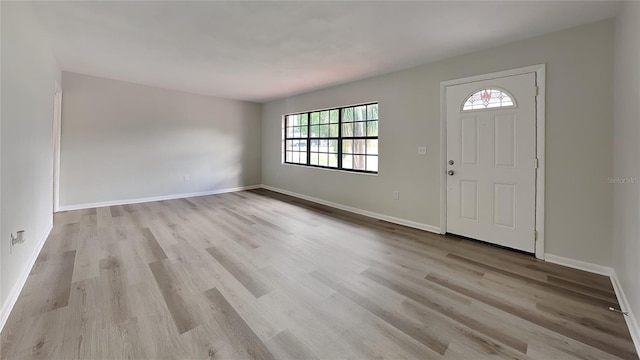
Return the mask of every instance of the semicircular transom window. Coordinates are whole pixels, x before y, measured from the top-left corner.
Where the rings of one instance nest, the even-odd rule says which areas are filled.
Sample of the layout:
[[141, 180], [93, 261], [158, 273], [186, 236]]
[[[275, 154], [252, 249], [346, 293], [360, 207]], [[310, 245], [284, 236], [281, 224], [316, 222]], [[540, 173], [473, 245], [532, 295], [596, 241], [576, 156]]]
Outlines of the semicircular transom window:
[[515, 107], [515, 102], [512, 96], [503, 90], [494, 88], [486, 88], [478, 91], [469, 96], [464, 103], [462, 109], [463, 111], [488, 109], [510, 107]]

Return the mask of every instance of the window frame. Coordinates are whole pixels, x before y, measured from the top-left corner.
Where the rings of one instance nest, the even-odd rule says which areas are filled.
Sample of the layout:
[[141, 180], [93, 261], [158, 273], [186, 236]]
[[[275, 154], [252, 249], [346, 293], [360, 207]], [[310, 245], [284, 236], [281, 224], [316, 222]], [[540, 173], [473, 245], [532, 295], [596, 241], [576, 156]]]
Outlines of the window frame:
[[[344, 106], [298, 112], [283, 115], [283, 128], [282, 141], [283, 145], [282, 156], [282, 163], [288, 165], [295, 165], [307, 167], [333, 170], [376, 175], [379, 173], [379, 151], [375, 154], [347, 154], [352, 156], [357, 155], [365, 156], [365, 170], [359, 169], [343, 168], [343, 140], [365, 140], [365, 150], [367, 140], [375, 140], [379, 142], [379, 124], [380, 118], [378, 109], [378, 117], [375, 119], [368, 119], [368, 112], [364, 120], [354, 120], [346, 122], [352, 124], [359, 122], [363, 122], [365, 127], [365, 136], [343, 136], [343, 110], [362, 106], [379, 105], [378, 101], [369, 102]], [[337, 141], [337, 162], [336, 166], [315, 165], [311, 164], [311, 140], [324, 141]], [[325, 124], [329, 127], [337, 123], [331, 123], [331, 111], [337, 111], [338, 115], [338, 136], [316, 137], [311, 137], [312, 113], [319, 113], [325, 111], [329, 112], [329, 122]], [[287, 161], [287, 141], [306, 141], [306, 163], [293, 162]], [[306, 137], [287, 137], [288, 129], [294, 127], [301, 127], [298, 125], [288, 125], [289, 116], [303, 115], [307, 114], [307, 132]], [[378, 157], [378, 171], [366, 170], [366, 157], [373, 156]], [[375, 120], [378, 124], [377, 136], [370, 136], [367, 133], [367, 124]]]

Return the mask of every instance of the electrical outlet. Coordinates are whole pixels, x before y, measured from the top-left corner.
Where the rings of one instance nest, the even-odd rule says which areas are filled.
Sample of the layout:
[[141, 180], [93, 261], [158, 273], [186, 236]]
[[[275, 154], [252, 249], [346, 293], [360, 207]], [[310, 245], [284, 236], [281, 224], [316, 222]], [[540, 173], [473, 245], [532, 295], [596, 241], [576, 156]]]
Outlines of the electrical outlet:
[[398, 200], [400, 196], [400, 195], [399, 191], [394, 191], [393, 194], [393, 198], [396, 200]]
[[24, 233], [26, 232], [23, 230], [21, 230], [17, 232], [15, 236], [14, 235], [12, 232], [10, 238], [11, 240], [11, 246], [12, 246], [23, 243], [25, 240]]
[[418, 154], [421, 155], [426, 155], [427, 153], [427, 147], [425, 146], [419, 146], [418, 149]]

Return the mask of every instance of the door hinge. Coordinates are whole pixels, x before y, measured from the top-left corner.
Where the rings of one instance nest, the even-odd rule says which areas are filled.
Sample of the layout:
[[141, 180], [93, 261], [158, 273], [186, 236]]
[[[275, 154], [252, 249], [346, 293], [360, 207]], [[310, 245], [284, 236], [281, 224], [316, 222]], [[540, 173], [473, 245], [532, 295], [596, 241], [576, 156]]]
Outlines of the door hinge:
[[537, 157], [534, 161], [534, 168], [537, 169], [539, 168], [539, 160]]
[[536, 86], [534, 88], [534, 93], [535, 95], [533, 96], [538, 96], [539, 94], [539, 88], [540, 87]]
[[534, 240], [537, 241], [538, 239], [538, 234], [537, 230], [534, 230]]

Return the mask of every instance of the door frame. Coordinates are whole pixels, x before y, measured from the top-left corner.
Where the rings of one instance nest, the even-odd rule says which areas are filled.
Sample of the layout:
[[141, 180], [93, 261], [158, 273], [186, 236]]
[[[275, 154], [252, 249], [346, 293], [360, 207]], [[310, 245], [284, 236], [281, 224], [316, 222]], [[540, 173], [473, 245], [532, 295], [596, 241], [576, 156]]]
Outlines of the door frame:
[[59, 212], [60, 167], [60, 156], [61, 134], [62, 110], [62, 89], [58, 81], [55, 81], [54, 98], [54, 114], [52, 131], [53, 145], [53, 213]]
[[447, 118], [446, 106], [447, 102], [446, 95], [447, 87], [474, 82], [531, 73], [535, 73], [538, 92], [536, 99], [536, 156], [538, 160], [538, 167], [536, 172], [535, 221], [535, 231], [537, 231], [537, 239], [535, 245], [535, 255], [537, 259], [545, 260], [544, 248], [545, 234], [544, 230], [545, 188], [545, 88], [546, 64], [539, 64], [520, 68], [474, 76], [440, 82], [440, 152], [441, 156], [440, 163], [441, 174], [440, 181], [440, 233], [444, 235], [447, 231], [447, 140], [446, 124]]

